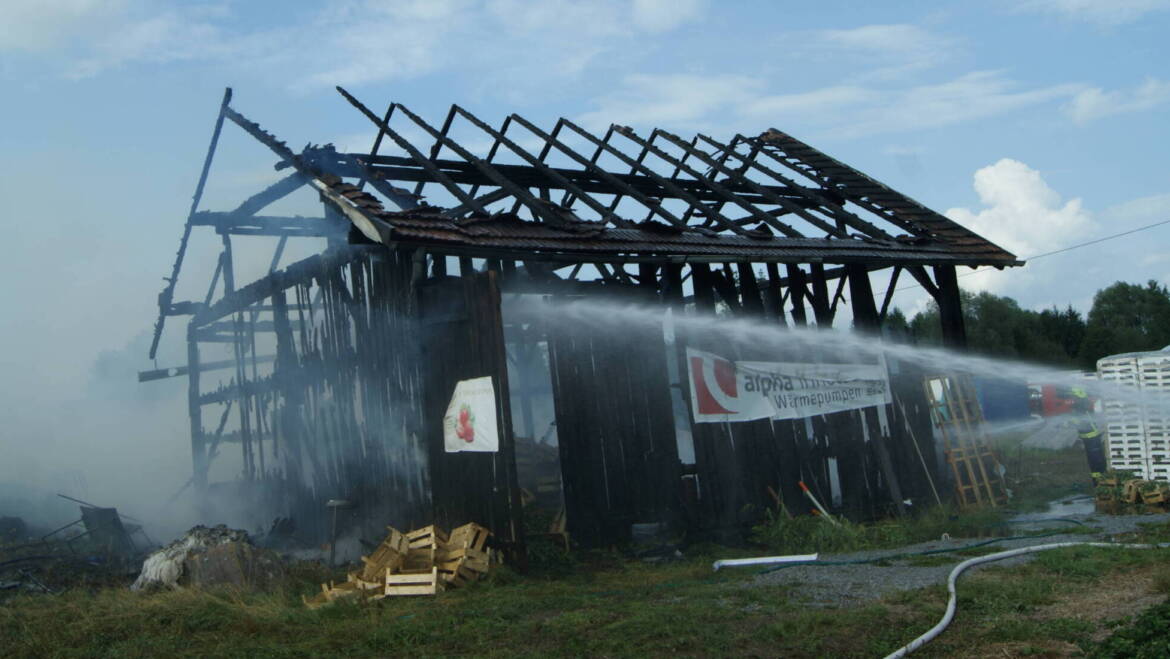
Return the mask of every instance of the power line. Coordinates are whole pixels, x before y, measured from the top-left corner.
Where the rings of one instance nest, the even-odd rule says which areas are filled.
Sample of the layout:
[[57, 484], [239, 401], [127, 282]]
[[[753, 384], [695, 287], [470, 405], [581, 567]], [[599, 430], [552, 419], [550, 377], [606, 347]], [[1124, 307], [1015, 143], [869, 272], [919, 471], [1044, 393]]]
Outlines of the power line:
[[[1170, 223], [1170, 218], [1158, 222], [1096, 239], [1028, 257], [1025, 261], [1031, 261], [1089, 246], [1136, 233]], [[994, 266], [985, 266], [969, 272], [961, 273], [958, 277], [970, 276], [994, 268]], [[922, 287], [921, 284], [915, 283], [895, 289], [895, 293], [901, 291]]]

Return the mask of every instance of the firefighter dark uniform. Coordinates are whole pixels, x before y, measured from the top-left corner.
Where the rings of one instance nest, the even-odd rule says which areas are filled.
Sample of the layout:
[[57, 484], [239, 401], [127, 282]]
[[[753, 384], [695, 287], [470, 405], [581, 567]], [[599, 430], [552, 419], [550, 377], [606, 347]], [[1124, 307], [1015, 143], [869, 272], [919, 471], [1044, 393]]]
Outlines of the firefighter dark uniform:
[[1078, 416], [1076, 430], [1084, 448], [1091, 473], [1102, 473], [1106, 471], [1107, 467], [1102, 435], [1093, 418], [1092, 404], [1084, 390], [1080, 389], [1072, 389], [1074, 401], [1074, 413]]

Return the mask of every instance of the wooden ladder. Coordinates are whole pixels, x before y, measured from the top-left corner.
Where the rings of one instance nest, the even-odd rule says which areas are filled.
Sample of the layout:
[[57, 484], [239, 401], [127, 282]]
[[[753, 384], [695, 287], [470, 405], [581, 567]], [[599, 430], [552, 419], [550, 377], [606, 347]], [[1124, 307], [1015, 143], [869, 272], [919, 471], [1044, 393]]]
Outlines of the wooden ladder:
[[994, 507], [1008, 503], [1008, 493], [1002, 474], [998, 468], [1000, 463], [987, 438], [984, 428], [984, 417], [969, 375], [937, 375], [925, 377], [923, 383], [933, 422], [943, 437], [946, 459], [952, 470], [958, 504], [963, 508], [987, 505]]

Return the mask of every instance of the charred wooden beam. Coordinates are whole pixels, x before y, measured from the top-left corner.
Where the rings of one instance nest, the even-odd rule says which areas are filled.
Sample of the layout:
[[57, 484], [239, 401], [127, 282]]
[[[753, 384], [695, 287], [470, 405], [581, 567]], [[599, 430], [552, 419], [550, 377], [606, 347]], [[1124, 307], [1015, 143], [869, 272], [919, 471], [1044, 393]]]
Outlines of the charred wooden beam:
[[868, 269], [863, 266], [850, 265], [846, 267], [848, 273], [847, 278], [849, 283], [855, 329], [871, 332], [879, 329], [881, 322], [881, 318], [876, 307], [872, 288], [868, 273]]
[[[637, 174], [606, 172], [615, 180], [647, 197], [685, 199], [688, 195], [708, 201], [721, 201], [724, 197], [706, 188], [702, 183], [684, 179], [673, 180], [670, 185], [664, 185], [649, 173]], [[405, 157], [381, 155], [371, 158], [368, 166], [369, 171], [386, 180], [420, 182], [435, 181], [435, 175]], [[615, 194], [614, 183], [598, 169], [579, 170], [549, 166], [549, 170], [586, 192], [609, 194]], [[568, 189], [550, 175], [541, 174], [535, 168], [522, 165], [494, 163], [490, 165], [511, 181], [529, 188], [546, 188], [552, 190]], [[439, 158], [433, 162], [437, 169], [454, 182], [469, 185], [498, 185], [467, 162]], [[805, 197], [781, 186], [761, 185], [761, 188], [794, 204], [806, 207], [812, 205]], [[745, 184], [729, 182], [724, 186], [748, 198], [767, 204], [767, 199]], [[347, 176], [359, 176], [360, 172], [340, 160], [334, 173]], [[346, 154], [351, 158], [365, 158], [364, 154]]]
[[764, 304], [761, 296], [757, 279], [750, 263], [736, 263], [740, 293], [743, 304], [743, 310], [745, 314], [763, 317], [764, 313]]
[[280, 216], [260, 216], [239, 213], [238, 211], [224, 212], [214, 212], [204, 211], [193, 214], [192, 225], [214, 227], [217, 232], [247, 235], [300, 235], [313, 237], [344, 236], [350, 227], [348, 222], [341, 223], [324, 217]]
[[935, 298], [939, 307], [943, 344], [948, 348], [961, 350], [967, 348], [967, 340], [962, 308], [960, 290], [957, 281], [957, 275], [954, 266], [936, 266], [934, 269], [938, 292]]
[[263, 377], [257, 380], [245, 381], [242, 387], [235, 383], [228, 385], [222, 386], [213, 391], [199, 395], [197, 400], [199, 405], [222, 404], [232, 400], [241, 400], [245, 397], [268, 393], [276, 389], [272, 377]]
[[799, 265], [789, 263], [786, 267], [788, 276], [787, 287], [792, 305], [793, 322], [798, 327], [807, 327], [806, 309], [804, 300], [807, 296], [806, 275]]
[[188, 408], [194, 484], [198, 492], [202, 493], [206, 487], [206, 462], [205, 441], [202, 425], [202, 410], [200, 388], [200, 356], [197, 342], [194, 337], [196, 328], [192, 323], [188, 328]]
[[232, 88], [227, 88], [222, 99], [219, 113], [216, 119], [210, 143], [192, 201], [170, 277], [166, 278], [167, 284], [158, 297], [159, 315], [154, 328], [149, 355], [150, 360], [155, 358], [168, 311], [172, 308], [174, 291], [185, 254], [192, 227], [190, 219], [198, 209], [222, 128], [232, 95]]
[[[190, 365], [142, 371], [138, 371], [138, 382], [146, 382], [189, 375]], [[206, 372], [236, 367], [235, 359], [209, 362], [199, 362], [198, 367], [201, 372]], [[256, 363], [268, 363], [274, 361], [275, 356], [271, 355], [255, 356]]]
[[[550, 179], [564, 189], [574, 194], [606, 220], [619, 224], [624, 222], [603, 205], [587, 194], [567, 177], [546, 165], [538, 158], [505, 136], [503, 132], [497, 131], [473, 115], [457, 105], [453, 105], [452, 109], [482, 130], [495, 138], [497, 144], [501, 143], [530, 164], [537, 175]], [[499, 165], [490, 165], [495, 168]]]
[[831, 327], [834, 315], [828, 292], [824, 267], [820, 264], [810, 264], [811, 296], [810, 301], [812, 305], [816, 322], [819, 328]]
[[769, 263], [765, 265], [768, 278], [764, 294], [765, 310], [770, 316], [774, 318], [782, 325], [787, 325], [783, 307], [784, 300], [781, 291], [782, 284], [778, 265], [774, 263]]
[[897, 289], [897, 285], [900, 274], [903, 269], [901, 266], [895, 266], [888, 283], [879, 314], [879, 321], [884, 322], [887, 316], [889, 307], [892, 301], [893, 296]]
[[296, 285], [309, 282], [329, 269], [366, 256], [374, 247], [346, 245], [301, 260], [230, 293], [209, 307], [200, 310], [191, 321], [198, 327], [202, 327], [231, 314], [245, 310], [271, 296], [274, 292], [285, 290]]
[[307, 178], [298, 171], [293, 173], [272, 184], [260, 192], [250, 197], [239, 205], [231, 214], [246, 216], [254, 215], [264, 208], [307, 184]]
[[[724, 174], [728, 178], [717, 185], [725, 185], [732, 182], [748, 188], [769, 202], [780, 205], [785, 211], [797, 214], [801, 218], [832, 236], [843, 238], [847, 237], [846, 233], [807, 212], [801, 205], [775, 193], [712, 158], [704, 152], [688, 144], [681, 139], [665, 131], [658, 130], [657, 133], [662, 135], [668, 140], [709, 165], [714, 170]], [[802, 234], [787, 225], [774, 220], [765, 220], [759, 209], [752, 205], [751, 210], [752, 216], [763, 221], [786, 235], [798, 237]]]
[[[464, 204], [478, 211], [487, 213], [485, 209], [470, 195], [462, 189], [444, 172], [402, 136], [389, 127], [388, 123], [381, 120], [360, 102], [341, 87], [336, 87], [339, 93], [389, 137], [401, 148], [409, 153], [415, 165], [419, 166], [445, 187], [448, 191]], [[395, 180], [408, 180], [395, 177], [386, 177], [382, 178], [391, 178]], [[395, 108], [402, 107], [394, 103]]]
[[843, 208], [844, 199], [824, 189], [803, 186], [775, 170], [765, 166], [756, 159], [761, 149], [758, 142], [750, 140], [742, 135], [737, 135], [731, 145], [724, 145], [704, 135], [700, 135], [701, 140], [720, 148], [732, 149], [736, 142], [745, 142], [751, 144], [752, 148], [748, 157], [735, 152], [734, 155], [744, 163], [744, 169], [751, 168], [760, 171], [805, 199], [805, 207], [818, 209], [829, 214], [840, 223], [854, 228], [871, 237], [882, 239], [892, 238], [889, 234], [878, 227]]

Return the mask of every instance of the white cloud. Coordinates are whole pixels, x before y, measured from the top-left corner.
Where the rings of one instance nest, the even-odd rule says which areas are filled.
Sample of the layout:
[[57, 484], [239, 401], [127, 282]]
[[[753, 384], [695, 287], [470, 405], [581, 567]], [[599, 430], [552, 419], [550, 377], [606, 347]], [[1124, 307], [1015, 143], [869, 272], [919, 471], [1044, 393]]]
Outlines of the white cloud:
[[671, 30], [701, 17], [705, 10], [706, 4], [705, 0], [633, 0], [633, 10], [632, 17], [634, 24], [646, 32], [657, 33]]
[[430, 2], [416, 0], [402, 3], [364, 2], [359, 4], [345, 3], [346, 11], [338, 12], [336, 5], [327, 7], [310, 25], [300, 30], [298, 41], [311, 38], [318, 42], [315, 48], [289, 51], [278, 50], [276, 56], [288, 59], [306, 74], [289, 86], [304, 90], [336, 85], [351, 86], [387, 80], [408, 79], [434, 71], [450, 63], [458, 48], [444, 45], [462, 43], [452, 37], [467, 26], [472, 8], [471, 3], [454, 1]]
[[1071, 19], [1084, 21], [1106, 26], [1115, 26], [1132, 22], [1142, 18], [1145, 14], [1170, 9], [1170, 0], [1028, 0], [1017, 7], [1022, 10], [1055, 14]]
[[642, 74], [625, 76], [618, 89], [597, 99], [598, 109], [581, 117], [593, 127], [607, 126], [610, 122], [639, 125], [709, 128], [717, 124], [725, 129], [743, 126], [748, 130], [781, 125], [808, 132], [821, 131], [836, 138], [850, 138], [885, 133], [921, 130], [983, 119], [1073, 96], [1084, 87], [1072, 84], [1026, 87], [994, 71], [975, 71], [942, 83], [899, 87], [886, 84], [829, 86], [803, 92], [775, 95], [765, 94], [769, 82], [764, 78], [740, 75]]
[[1102, 213], [1102, 217], [1110, 222], [1127, 223], [1133, 224], [1156, 221], [1170, 218], [1170, 193], [1147, 196], [1131, 200], [1105, 209]]
[[125, 0], [6, 0], [2, 9], [3, 17], [0, 21], [0, 51], [39, 52], [53, 48], [93, 28], [95, 22], [102, 23], [111, 17], [122, 14], [127, 4]]
[[1011, 111], [1068, 97], [1081, 89], [1080, 85], [1064, 84], [1035, 87], [1025, 87], [996, 71], [975, 71], [939, 84], [922, 85], [884, 92], [879, 103], [867, 108], [845, 126], [842, 135], [850, 137], [944, 126], [1000, 115]]
[[963, 45], [960, 39], [928, 30], [916, 25], [903, 23], [899, 24], [872, 24], [854, 28], [821, 30], [782, 36], [784, 47], [809, 59], [820, 61], [828, 59], [847, 63], [845, 70], [856, 71], [849, 79], [875, 81], [903, 78], [912, 73], [935, 67], [949, 60]]
[[580, 116], [579, 121], [586, 126], [595, 129], [603, 129], [612, 123], [655, 126], [690, 127], [700, 126], [715, 113], [738, 107], [756, 97], [764, 85], [762, 80], [748, 76], [734, 75], [702, 75], [680, 74], [660, 75], [632, 74], [624, 77], [619, 89], [598, 99], [598, 109]]
[[[1091, 213], [1084, 208], [1079, 197], [1064, 202], [1060, 195], [1047, 184], [1039, 172], [1016, 160], [1004, 158], [992, 165], [979, 169], [974, 176], [974, 186], [984, 209], [952, 208], [945, 212], [946, 216], [1024, 259], [1034, 255], [1067, 246], [1082, 239], [1096, 230], [1097, 225]], [[975, 275], [964, 279], [964, 286], [986, 290], [997, 289], [1009, 282], [1018, 286], [1029, 281], [1026, 270], [1011, 277]]]
[[1064, 110], [1075, 122], [1083, 124], [1107, 116], [1148, 110], [1170, 101], [1170, 83], [1154, 78], [1149, 78], [1141, 85], [1131, 91], [1116, 90], [1106, 91], [1096, 87], [1083, 90], [1073, 97]]
[[0, 23], [0, 50], [41, 51], [63, 57], [69, 77], [91, 77], [119, 67], [179, 61], [204, 61], [281, 80], [292, 89], [308, 90], [335, 85], [357, 85], [412, 78], [447, 70], [460, 70], [495, 88], [564, 82], [611, 55], [617, 58], [642, 46], [643, 36], [665, 32], [701, 18], [706, 8], [705, 0], [597, 0], [590, 2], [558, 0], [536, 3], [508, 0], [331, 0], [309, 15], [287, 12], [257, 28], [243, 29], [221, 5], [188, 3], [164, 9], [135, 0], [51, 0], [46, 3], [18, 0]]
[[238, 47], [232, 46], [220, 27], [208, 19], [214, 17], [203, 13], [189, 11], [184, 13], [168, 12], [125, 23], [114, 31], [103, 33], [93, 43], [90, 54], [75, 62], [67, 75], [76, 78], [92, 77], [103, 71], [133, 62], [163, 63], [181, 61], [216, 59], [225, 59], [239, 52]]
[[840, 47], [870, 53], [905, 53], [920, 54], [925, 51], [937, 52], [953, 46], [953, 41], [911, 24], [873, 24], [851, 29], [837, 29], [820, 31], [816, 34], [826, 43]]
[[756, 98], [740, 107], [740, 111], [750, 116], [778, 116], [816, 112], [832, 109], [836, 110], [876, 100], [879, 95], [876, 91], [856, 86], [831, 86], [808, 92], [766, 96]]

